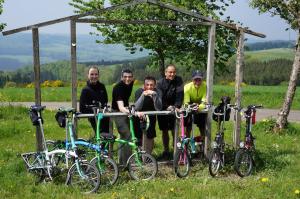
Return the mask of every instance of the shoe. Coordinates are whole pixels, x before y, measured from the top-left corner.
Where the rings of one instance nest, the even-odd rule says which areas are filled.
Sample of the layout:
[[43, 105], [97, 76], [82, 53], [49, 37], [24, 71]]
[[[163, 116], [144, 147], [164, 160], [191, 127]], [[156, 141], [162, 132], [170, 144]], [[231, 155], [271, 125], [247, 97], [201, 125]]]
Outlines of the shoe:
[[157, 160], [171, 160], [172, 158], [172, 153], [168, 151], [164, 151], [161, 155], [157, 157]]

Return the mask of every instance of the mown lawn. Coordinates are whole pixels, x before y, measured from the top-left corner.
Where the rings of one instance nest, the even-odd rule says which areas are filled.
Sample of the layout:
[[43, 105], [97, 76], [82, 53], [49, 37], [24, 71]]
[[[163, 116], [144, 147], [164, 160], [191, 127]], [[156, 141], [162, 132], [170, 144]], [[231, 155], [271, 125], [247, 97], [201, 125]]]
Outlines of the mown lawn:
[[[1, 107], [0, 112], [0, 188], [1, 198], [118, 198], [135, 198], [139, 199], [146, 198], [259, 198], [296, 198], [300, 197], [294, 192], [300, 189], [300, 178], [299, 174], [300, 166], [300, 124], [290, 124], [288, 130], [280, 135], [267, 132], [268, 127], [272, 123], [269, 121], [263, 121], [254, 126], [253, 132], [256, 137], [257, 154], [255, 159], [256, 161], [256, 171], [252, 176], [242, 179], [235, 174], [231, 165], [231, 156], [228, 154], [228, 165], [222, 175], [216, 178], [211, 178], [206, 165], [196, 164], [192, 169], [191, 173], [186, 179], [180, 179], [175, 176], [171, 166], [159, 167], [158, 177], [151, 181], [145, 182], [138, 182], [131, 180], [126, 172], [122, 172], [118, 182], [115, 186], [108, 188], [101, 188], [97, 194], [86, 195], [82, 195], [77, 191], [67, 187], [61, 183], [48, 183], [36, 184], [34, 176], [26, 171], [22, 160], [19, 154], [21, 153], [35, 150], [35, 129], [31, 124], [26, 108], [16, 107]], [[47, 139], [64, 139], [64, 129], [59, 128], [54, 118], [55, 112], [47, 111], [43, 114], [45, 121], [45, 134]], [[88, 137], [92, 134], [88, 124], [84, 119], [79, 121], [79, 133], [80, 137]], [[155, 140], [156, 146], [155, 145], [154, 155], [160, 154], [162, 150], [160, 134], [158, 131], [158, 136]], [[229, 144], [231, 141], [232, 123], [227, 123], [226, 137]]]
[[[251, 104], [262, 104], [266, 108], [276, 109], [281, 108], [286, 92], [288, 86], [246, 86], [242, 88], [242, 105], [245, 106]], [[21, 101], [22, 102], [34, 101], [34, 88], [6, 88], [4, 89], [0, 89], [0, 101], [13, 102]], [[71, 87], [64, 87], [62, 88], [42, 88], [42, 101], [71, 101]], [[221, 96], [229, 96], [233, 99], [232, 102], [234, 102], [234, 87], [230, 86], [214, 85], [214, 103], [217, 104]], [[291, 109], [300, 110], [300, 92], [298, 87]], [[109, 102], [111, 102], [112, 85], [108, 85], [110, 86], [106, 86], [109, 98]], [[136, 85], [133, 90], [133, 93], [141, 86]], [[81, 88], [78, 88], [78, 99], [79, 99]], [[130, 101], [134, 101], [134, 95], [132, 93]]]

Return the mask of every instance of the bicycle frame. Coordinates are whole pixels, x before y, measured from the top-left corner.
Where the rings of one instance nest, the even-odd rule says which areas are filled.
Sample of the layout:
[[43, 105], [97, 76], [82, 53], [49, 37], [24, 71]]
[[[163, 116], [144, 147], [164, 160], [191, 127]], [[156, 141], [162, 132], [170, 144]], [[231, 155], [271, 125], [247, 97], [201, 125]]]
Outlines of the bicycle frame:
[[[46, 169], [47, 171], [47, 175], [49, 176], [50, 180], [53, 180], [50, 170], [52, 168], [55, 166], [55, 161], [52, 159], [58, 154], [63, 154], [65, 157], [66, 163], [65, 165], [67, 169], [69, 166], [68, 161], [68, 157], [75, 157], [76, 155], [75, 151], [70, 151], [62, 149], [57, 149], [49, 152], [45, 139], [43, 126], [42, 122], [41, 111], [46, 107], [42, 107], [42, 109], [36, 111], [38, 116], [38, 121], [42, 139], [43, 151], [41, 152], [36, 152], [24, 153], [23, 152], [22, 157], [26, 164], [29, 170], [42, 169]], [[30, 155], [37, 155], [35, 160], [33, 162], [29, 163], [29, 159]]]
[[256, 119], [256, 109], [258, 108], [262, 108], [262, 105], [249, 105], [244, 113], [245, 114], [244, 116], [246, 119], [246, 125], [245, 140], [240, 142], [240, 148], [244, 148], [248, 150], [256, 149], [255, 148], [254, 142], [254, 138], [252, 135], [252, 127], [254, 123], [255, 125]]

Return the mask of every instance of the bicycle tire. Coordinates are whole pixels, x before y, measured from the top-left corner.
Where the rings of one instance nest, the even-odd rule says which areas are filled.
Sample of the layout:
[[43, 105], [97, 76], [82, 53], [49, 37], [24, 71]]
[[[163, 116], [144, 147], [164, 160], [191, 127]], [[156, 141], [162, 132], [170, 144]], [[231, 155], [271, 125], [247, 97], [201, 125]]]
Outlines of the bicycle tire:
[[252, 173], [253, 169], [253, 159], [249, 151], [244, 149], [239, 149], [236, 154], [234, 164], [234, 168], [236, 172], [240, 177], [244, 177], [248, 176]]
[[128, 160], [127, 163], [130, 177], [136, 180], [148, 180], [152, 179], [156, 176], [158, 169], [157, 162], [153, 156], [145, 152], [141, 151], [140, 151], [131, 155]]
[[87, 162], [79, 162], [79, 167], [84, 174], [84, 177], [80, 176], [76, 163], [73, 164], [69, 170], [68, 173], [66, 184], [75, 188], [77, 188], [83, 193], [87, 194], [95, 192], [99, 189], [100, 185], [100, 174], [98, 169], [93, 165]]
[[100, 165], [97, 164], [98, 160], [97, 156], [96, 158], [95, 156], [91, 161], [90, 163], [98, 168], [99, 171], [101, 176], [101, 185], [107, 186], [114, 185], [116, 182], [118, 178], [119, 174], [119, 170], [117, 165], [115, 161], [109, 157], [101, 157], [100, 164]]
[[181, 178], [186, 177], [189, 173], [191, 165], [191, 159], [189, 151], [186, 145], [185, 146], [183, 149], [178, 149], [175, 154], [173, 166], [174, 166], [174, 170], [176, 175]]
[[210, 157], [209, 162], [209, 172], [212, 177], [214, 177], [218, 175], [221, 165], [221, 154], [219, 150], [213, 150]]

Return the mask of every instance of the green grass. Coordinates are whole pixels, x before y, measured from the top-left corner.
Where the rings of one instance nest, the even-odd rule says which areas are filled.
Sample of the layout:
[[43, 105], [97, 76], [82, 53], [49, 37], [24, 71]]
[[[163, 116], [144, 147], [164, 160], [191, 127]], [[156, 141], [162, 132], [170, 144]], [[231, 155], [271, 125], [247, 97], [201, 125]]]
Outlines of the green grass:
[[[276, 109], [281, 108], [286, 92], [288, 86], [246, 86], [242, 88], [242, 105], [255, 104], [263, 104], [265, 108], [269, 108]], [[14, 102], [23, 101], [34, 101], [34, 88], [6, 88], [4, 89], [0, 89], [0, 101]], [[64, 87], [62, 88], [42, 88], [42, 101], [71, 101], [71, 87]], [[234, 87], [230, 86], [214, 85], [214, 103], [217, 104], [221, 96], [229, 95], [233, 99], [232, 102], [234, 102]], [[291, 109], [300, 110], [300, 92], [298, 87]], [[109, 98], [109, 102], [111, 102], [111, 98], [112, 86], [106, 86]], [[135, 85], [130, 100], [130, 101], [134, 101], [134, 91], [141, 86]], [[82, 88], [78, 88], [78, 100]]]
[[253, 61], [258, 61], [262, 62], [267, 61], [278, 59], [284, 59], [293, 60], [294, 58], [295, 53], [293, 49], [281, 48], [275, 48], [277, 49], [273, 49], [254, 51], [248, 51], [245, 53], [246, 57], [245, 58], [246, 62]]
[[[295, 189], [300, 189], [300, 179], [299, 175], [300, 165], [300, 124], [290, 124], [287, 131], [279, 135], [266, 132], [269, 126], [270, 122], [260, 122], [254, 126], [253, 131], [256, 137], [257, 156], [256, 157], [256, 171], [252, 176], [241, 179], [234, 172], [229, 162], [223, 175], [217, 178], [210, 177], [208, 172], [207, 165], [196, 165], [192, 167], [192, 171], [188, 178], [182, 179], [176, 178], [171, 167], [160, 167], [158, 175], [154, 180], [147, 182], [137, 182], [129, 179], [127, 172], [122, 172], [118, 182], [114, 187], [100, 189], [97, 194], [83, 195], [60, 183], [49, 183], [35, 184], [36, 179], [25, 170], [24, 164], [19, 154], [35, 150], [35, 128], [31, 125], [26, 108], [18, 107], [1, 107], [0, 113], [0, 193], [2, 198], [118, 198], [218, 198], [298, 198], [294, 193]], [[59, 128], [54, 119], [55, 112], [49, 111], [45, 111], [44, 115], [45, 125], [45, 134], [47, 139], [64, 139], [64, 129]], [[91, 130], [86, 120], [82, 119], [79, 122], [79, 131], [80, 137], [89, 137]], [[159, 154], [162, 148], [161, 143], [161, 134], [158, 130], [155, 142], [155, 147], [154, 154]], [[225, 136], [230, 144], [231, 139], [232, 123], [228, 123]], [[262, 182], [261, 178], [268, 178], [268, 182]], [[215, 130], [215, 126], [213, 126], [213, 133]]]
[[[295, 53], [293, 49], [283, 48], [278, 48], [274, 49], [263, 50], [253, 51], [245, 51], [245, 62], [246, 64], [252, 62], [265, 62], [273, 60], [280, 59], [294, 60]], [[230, 58], [230, 63], [235, 63], [236, 59], [236, 55], [235, 55]]]

